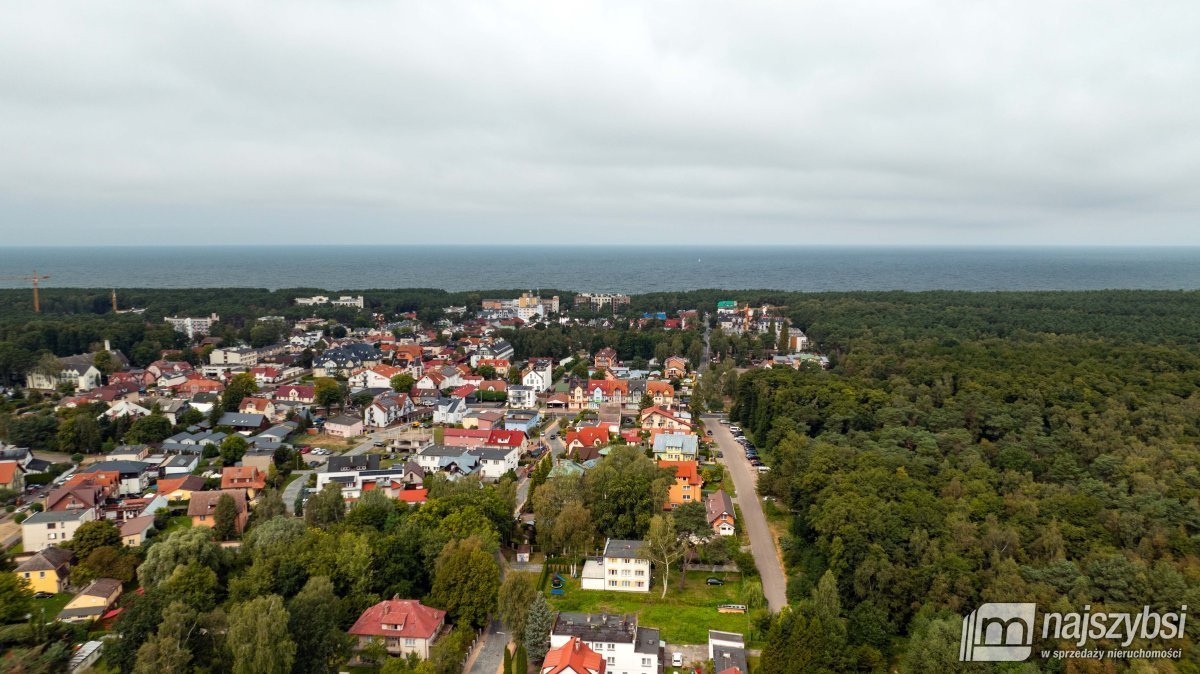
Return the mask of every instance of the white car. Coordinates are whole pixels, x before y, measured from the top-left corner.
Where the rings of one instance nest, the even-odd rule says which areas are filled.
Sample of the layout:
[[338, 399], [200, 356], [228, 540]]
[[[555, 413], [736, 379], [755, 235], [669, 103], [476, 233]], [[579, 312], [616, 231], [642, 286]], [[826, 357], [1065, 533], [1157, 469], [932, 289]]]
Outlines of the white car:
[[672, 666], [678, 667], [683, 665], [683, 654], [680, 652], [674, 652], [672, 655], [672, 661], [671, 659]]

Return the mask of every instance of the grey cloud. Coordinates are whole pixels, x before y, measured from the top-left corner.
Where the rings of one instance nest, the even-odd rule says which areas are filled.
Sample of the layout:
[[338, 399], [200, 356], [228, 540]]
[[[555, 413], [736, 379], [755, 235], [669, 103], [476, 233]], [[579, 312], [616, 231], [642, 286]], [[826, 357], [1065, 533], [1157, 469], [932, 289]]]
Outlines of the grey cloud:
[[455, 227], [455, 242], [507, 233], [514, 239], [590, 242], [597, 228], [613, 241], [740, 240], [744, 238], [820, 243], [1200, 243], [1196, 218], [1200, 159], [1198, 6], [1194, 3], [1051, 3], [1020, 0], [1001, 4], [932, 2], [577, 2], [459, 3], [314, 2], [10, 3], [0, 30], [0, 222], [9, 243], [97, 242], [136, 236], [135, 242], [275, 241], [281, 226], [300, 238], [317, 238], [330, 229], [394, 243]]

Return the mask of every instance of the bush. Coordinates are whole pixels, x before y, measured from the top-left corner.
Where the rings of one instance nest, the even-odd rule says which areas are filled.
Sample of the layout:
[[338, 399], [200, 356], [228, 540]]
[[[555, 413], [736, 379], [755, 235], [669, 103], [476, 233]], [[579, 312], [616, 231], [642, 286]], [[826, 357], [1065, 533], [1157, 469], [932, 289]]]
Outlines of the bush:
[[77, 464], [81, 463], [84, 459], [84, 455], [80, 453], [75, 453], [70, 456], [71, 461]]

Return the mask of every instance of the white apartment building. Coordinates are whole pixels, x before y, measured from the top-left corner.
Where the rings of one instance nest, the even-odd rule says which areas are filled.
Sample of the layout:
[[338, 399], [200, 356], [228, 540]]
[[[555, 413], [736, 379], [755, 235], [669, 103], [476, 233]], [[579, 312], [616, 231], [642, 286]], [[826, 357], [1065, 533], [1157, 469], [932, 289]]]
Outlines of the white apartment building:
[[184, 333], [189, 339], [199, 336], [209, 335], [213, 324], [219, 322], [219, 316], [214, 313], [206, 318], [202, 317], [198, 318], [188, 317], [164, 317], [164, 321], [172, 325], [173, 329], [178, 332]]
[[586, 561], [581, 576], [581, 588], [587, 590], [602, 590], [632, 592], [649, 592], [651, 581], [651, 563], [644, 551], [645, 541], [633, 540], [607, 539], [603, 554], [600, 559]]
[[57, 546], [71, 539], [76, 530], [85, 522], [96, 520], [95, 508], [85, 508], [60, 511], [51, 511], [36, 513], [21, 523], [23, 549], [27, 552], [37, 552], [51, 546]]
[[605, 674], [658, 674], [665, 644], [661, 641], [658, 629], [637, 626], [637, 614], [619, 615], [560, 612], [556, 617], [550, 636], [550, 648], [559, 648], [575, 636], [605, 659]]
[[242, 346], [240, 347], [218, 348], [213, 350], [210, 355], [210, 365], [235, 366], [242, 366], [246, 367], [256, 365], [258, 361], [258, 351], [249, 347]]

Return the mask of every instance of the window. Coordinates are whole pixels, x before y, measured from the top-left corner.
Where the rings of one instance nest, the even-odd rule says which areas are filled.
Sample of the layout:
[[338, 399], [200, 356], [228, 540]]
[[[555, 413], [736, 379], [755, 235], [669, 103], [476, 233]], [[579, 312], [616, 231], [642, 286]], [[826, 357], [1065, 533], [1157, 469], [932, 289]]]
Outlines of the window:
[[416, 645], [416, 638], [405, 638], [404, 643], [405, 647], [412, 647]]
[[47, 539], [50, 540], [54, 540], [58, 537], [56, 533], [48, 533], [47, 535]]
[[647, 667], [651, 666], [651, 662], [650, 658], [647, 658], [643, 657], [641, 663], [643, 667]]
[[612, 656], [608, 656], [607, 659], [607, 663], [610, 667], [611, 666], [615, 664], [615, 658]]
[[608, 643], [607, 646], [607, 650], [611, 651], [615, 650], [615, 643]]
[[[40, 571], [39, 574], [39, 578], [45, 578], [45, 573], [44, 571]], [[27, 574], [26, 572], [26, 578], [30, 577], [29, 576], [28, 572]]]

